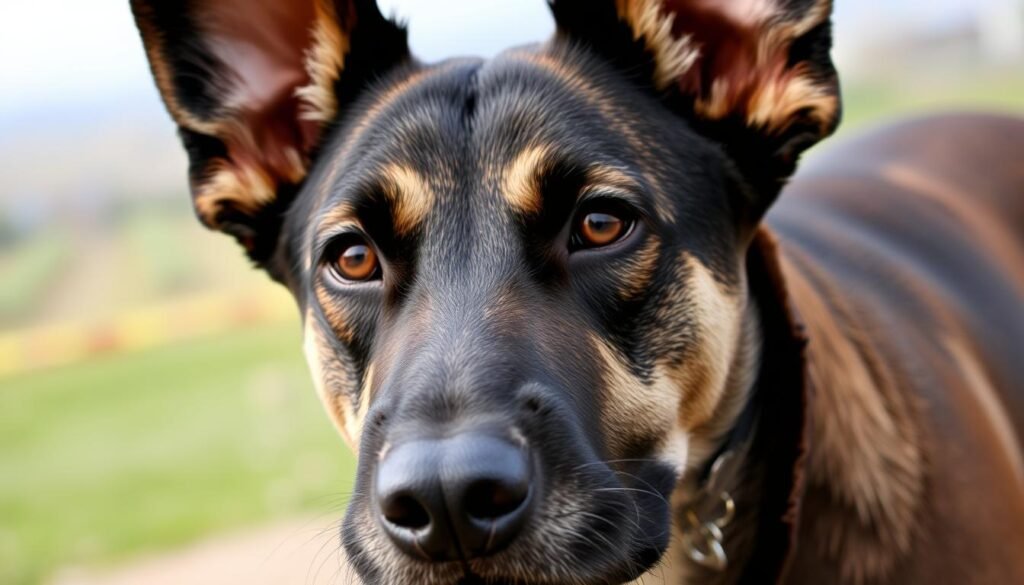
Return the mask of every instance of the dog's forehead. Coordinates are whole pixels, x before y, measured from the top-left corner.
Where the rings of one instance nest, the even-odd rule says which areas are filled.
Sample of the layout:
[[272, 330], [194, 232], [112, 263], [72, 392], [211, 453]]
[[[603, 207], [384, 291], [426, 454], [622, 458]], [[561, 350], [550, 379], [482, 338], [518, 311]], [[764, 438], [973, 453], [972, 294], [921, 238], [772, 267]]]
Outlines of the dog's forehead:
[[558, 159], [603, 170], [607, 176], [620, 175], [649, 148], [636, 129], [642, 122], [626, 99], [616, 94], [614, 86], [602, 85], [588, 69], [590, 64], [540, 51], [519, 50], [503, 54], [491, 60], [457, 60], [409, 72], [372, 93], [366, 106], [343, 124], [337, 144], [324, 150], [326, 174], [318, 189], [321, 214], [333, 223], [345, 215], [326, 212], [346, 209], [368, 189], [376, 187], [390, 191], [397, 225], [410, 225], [427, 219], [431, 214], [458, 211], [462, 216], [477, 210], [492, 218], [530, 209], [535, 194], [519, 187], [537, 168]]

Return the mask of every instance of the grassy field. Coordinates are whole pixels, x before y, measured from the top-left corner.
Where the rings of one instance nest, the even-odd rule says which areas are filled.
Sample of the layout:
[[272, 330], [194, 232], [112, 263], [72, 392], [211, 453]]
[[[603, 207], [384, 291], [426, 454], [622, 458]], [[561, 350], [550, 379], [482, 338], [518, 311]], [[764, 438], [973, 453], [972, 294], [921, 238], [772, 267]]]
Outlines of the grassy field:
[[59, 272], [72, 255], [69, 239], [55, 230], [48, 230], [27, 241], [20, 243], [0, 257], [0, 280], [3, 284], [0, 288], [0, 322], [14, 322], [24, 318], [37, 308], [46, 290], [56, 279]]
[[980, 73], [971, 78], [895, 79], [848, 85], [843, 85], [843, 120], [838, 134], [857, 131], [868, 125], [882, 123], [895, 117], [920, 115], [928, 112], [948, 110], [968, 110], [1024, 113], [1024, 75], [1008, 71]]
[[69, 565], [106, 563], [146, 550], [173, 546], [216, 531], [304, 512], [341, 515], [354, 463], [332, 429], [316, 399], [301, 357], [297, 324], [265, 326], [152, 351], [108, 357], [68, 368], [0, 381], [0, 584], [13, 585], [36, 583], [54, 569]]

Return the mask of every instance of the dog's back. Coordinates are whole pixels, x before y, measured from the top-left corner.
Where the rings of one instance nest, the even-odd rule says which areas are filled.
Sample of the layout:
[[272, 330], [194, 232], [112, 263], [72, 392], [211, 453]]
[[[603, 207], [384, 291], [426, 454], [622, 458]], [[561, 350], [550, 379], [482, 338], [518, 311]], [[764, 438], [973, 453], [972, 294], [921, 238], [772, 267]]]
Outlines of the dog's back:
[[[1024, 149], [1024, 122], [1011, 118], [966, 115], [918, 119], [860, 139], [812, 161], [780, 199], [767, 221], [780, 239], [784, 269], [794, 304], [810, 329], [809, 370], [815, 393], [809, 492], [802, 529], [809, 540], [832, 550], [829, 556], [859, 559], [837, 569], [860, 578], [886, 574], [888, 583], [1024, 582], [1024, 574], [1003, 562], [1024, 549], [1024, 474], [1020, 438], [1024, 432], [1024, 365], [1019, 340], [1024, 338], [1024, 169], [1019, 158]], [[793, 574], [796, 582], [821, 582], [823, 565], [797, 563]], [[844, 500], [858, 522], [822, 510]], [[882, 545], [872, 544], [857, 531], [869, 526], [879, 532]], [[815, 462], [815, 450], [833, 452], [832, 463]], [[927, 554], [899, 554], [918, 547]], [[964, 574], [949, 574], [951, 565]], [[963, 562], [937, 562], [954, 557]]]

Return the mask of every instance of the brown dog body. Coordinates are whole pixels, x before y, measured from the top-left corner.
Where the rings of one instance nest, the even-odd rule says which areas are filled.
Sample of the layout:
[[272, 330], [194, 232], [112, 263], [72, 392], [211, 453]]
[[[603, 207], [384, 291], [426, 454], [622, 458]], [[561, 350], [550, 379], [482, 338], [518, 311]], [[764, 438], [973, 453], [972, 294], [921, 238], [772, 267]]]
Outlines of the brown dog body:
[[806, 366], [809, 413], [805, 483], [797, 550], [787, 583], [871, 582], [876, 583], [1024, 583], [1019, 557], [1024, 548], [1024, 467], [1020, 439], [1024, 429], [1024, 361], [1020, 343], [1024, 330], [1024, 164], [1024, 121], [997, 117], [959, 116], [912, 121], [833, 150], [807, 166], [766, 219], [779, 240], [781, 266], [792, 306], [807, 330]]

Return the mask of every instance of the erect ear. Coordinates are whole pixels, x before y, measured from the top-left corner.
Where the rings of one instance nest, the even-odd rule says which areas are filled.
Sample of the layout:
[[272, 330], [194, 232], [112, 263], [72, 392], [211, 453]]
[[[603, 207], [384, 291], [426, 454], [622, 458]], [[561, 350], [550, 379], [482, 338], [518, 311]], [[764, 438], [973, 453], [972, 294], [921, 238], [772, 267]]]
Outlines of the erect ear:
[[645, 83], [677, 99], [684, 111], [691, 115], [699, 129], [721, 141], [752, 179], [777, 186], [794, 171], [799, 154], [834, 130], [841, 114], [838, 81], [829, 53], [831, 47], [830, 0], [550, 0], [560, 34], [586, 44], [613, 61], [647, 76]]
[[276, 247], [282, 215], [308, 171], [327, 126], [337, 117], [339, 106], [351, 100], [355, 92], [373, 76], [409, 57], [405, 30], [382, 17], [373, 0], [131, 0], [131, 6], [161, 95], [179, 130], [190, 159], [191, 196], [198, 216], [206, 226], [229, 233], [240, 241], [254, 260], [264, 262]]

